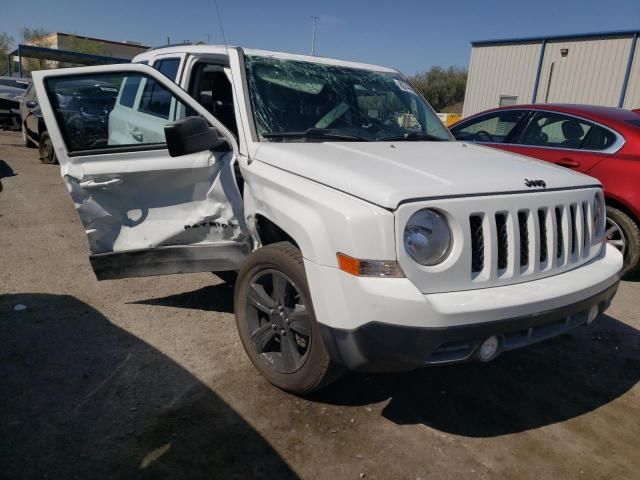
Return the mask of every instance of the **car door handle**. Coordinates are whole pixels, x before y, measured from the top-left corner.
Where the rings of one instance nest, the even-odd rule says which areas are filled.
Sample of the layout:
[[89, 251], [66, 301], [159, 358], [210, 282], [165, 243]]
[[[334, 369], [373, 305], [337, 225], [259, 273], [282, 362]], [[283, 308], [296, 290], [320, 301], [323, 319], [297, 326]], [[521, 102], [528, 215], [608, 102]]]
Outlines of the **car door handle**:
[[556, 164], [566, 167], [571, 168], [576, 168], [580, 167], [580, 163], [572, 159], [568, 158], [562, 158], [557, 161]]
[[84, 181], [79, 183], [79, 187], [86, 189], [102, 188], [104, 187], [116, 185], [122, 183], [122, 178], [115, 178], [102, 182], [96, 182], [93, 180]]
[[144, 141], [143, 140], [143, 134], [140, 130], [136, 128], [133, 128], [129, 130], [130, 135], [137, 141], [140, 142]]

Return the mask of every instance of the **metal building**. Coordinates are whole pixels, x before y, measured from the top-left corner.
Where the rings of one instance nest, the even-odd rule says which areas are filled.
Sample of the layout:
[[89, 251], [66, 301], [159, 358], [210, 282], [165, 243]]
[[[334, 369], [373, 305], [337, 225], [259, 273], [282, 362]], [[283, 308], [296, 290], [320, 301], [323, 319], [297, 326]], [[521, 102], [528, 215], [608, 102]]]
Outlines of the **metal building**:
[[532, 103], [574, 103], [621, 107], [629, 109], [640, 108], [640, 47], [636, 49], [640, 30], [511, 39], [488, 40], [473, 42], [463, 112], [465, 117], [487, 109], [506, 105]]

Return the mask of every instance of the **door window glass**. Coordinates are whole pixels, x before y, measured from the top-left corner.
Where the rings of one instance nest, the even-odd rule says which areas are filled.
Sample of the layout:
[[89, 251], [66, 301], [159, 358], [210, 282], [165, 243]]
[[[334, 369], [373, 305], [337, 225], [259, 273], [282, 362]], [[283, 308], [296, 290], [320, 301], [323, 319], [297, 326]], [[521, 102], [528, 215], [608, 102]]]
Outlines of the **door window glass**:
[[575, 149], [581, 148], [582, 143], [592, 127], [591, 124], [569, 116], [552, 113], [537, 113], [523, 134], [520, 143], [533, 146], [541, 146], [558, 148]]
[[463, 123], [452, 129], [453, 136], [458, 140], [481, 142], [504, 143], [510, 139], [510, 135], [516, 126], [527, 113], [527, 110], [505, 110], [498, 112], [489, 114]]
[[194, 98], [214, 116], [226, 127], [237, 136], [238, 133], [235, 115], [232, 85], [222, 65], [203, 63], [198, 63], [194, 68], [190, 83], [189, 93]]
[[126, 78], [123, 83], [122, 92], [120, 96], [119, 103], [123, 106], [133, 108], [135, 99], [139, 89], [141, 78], [140, 76], [132, 76]]
[[164, 125], [194, 113], [158, 82], [143, 74], [124, 73], [102, 74], [89, 76], [52, 78], [47, 80], [45, 86], [59, 126], [69, 152], [100, 149], [118, 146], [129, 146], [159, 144], [165, 144]]

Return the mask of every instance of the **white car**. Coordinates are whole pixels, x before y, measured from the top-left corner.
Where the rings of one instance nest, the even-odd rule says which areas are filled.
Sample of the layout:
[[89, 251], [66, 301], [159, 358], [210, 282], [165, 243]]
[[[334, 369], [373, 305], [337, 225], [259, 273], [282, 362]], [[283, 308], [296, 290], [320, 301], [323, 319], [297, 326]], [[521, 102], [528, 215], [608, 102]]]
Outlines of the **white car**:
[[[398, 71], [383, 67], [322, 58], [220, 46], [183, 46], [152, 50], [136, 57], [133, 64], [78, 68], [33, 72], [37, 93], [63, 176], [88, 235], [91, 264], [99, 279], [206, 271], [239, 272], [235, 286], [235, 313], [240, 337], [253, 364], [272, 384], [295, 393], [306, 393], [327, 384], [346, 368], [369, 371], [406, 370], [428, 365], [493, 359], [499, 354], [590, 324], [609, 305], [617, 289], [622, 262], [620, 252], [605, 243], [603, 194], [599, 181], [550, 164], [480, 146], [455, 142], [431, 108]], [[58, 100], [81, 78], [111, 85], [118, 96], [103, 128], [84, 121], [76, 112], [70, 116]]]

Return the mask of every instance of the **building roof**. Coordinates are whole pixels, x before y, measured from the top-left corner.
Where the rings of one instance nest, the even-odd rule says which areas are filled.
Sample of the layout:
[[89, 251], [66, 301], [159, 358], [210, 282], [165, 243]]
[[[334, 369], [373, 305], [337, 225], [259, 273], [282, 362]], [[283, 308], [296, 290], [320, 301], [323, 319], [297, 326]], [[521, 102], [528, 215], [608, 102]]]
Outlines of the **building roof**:
[[103, 39], [92, 37], [61, 32], [51, 32], [46, 35], [29, 40], [31, 43], [54, 35], [66, 37], [70, 37], [87, 40], [118, 45], [136, 47], [142, 49], [149, 49], [150, 47], [141, 44], [137, 42], [129, 41], [118, 41]]
[[20, 44], [16, 49], [8, 54], [9, 57], [22, 56], [20, 57], [34, 58], [80, 64], [85, 65], [96, 65], [122, 63], [130, 63], [129, 59], [99, 55], [91, 54], [41, 47]]
[[494, 39], [474, 41], [470, 42], [472, 46], [482, 46], [500, 44], [538, 43], [542, 43], [543, 41], [558, 40], [578, 40], [601, 37], [611, 37], [632, 36], [640, 34], [640, 30], [621, 30], [617, 31], [613, 31], [595, 32], [570, 34], [539, 36], [504, 39]]

